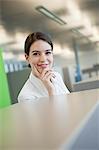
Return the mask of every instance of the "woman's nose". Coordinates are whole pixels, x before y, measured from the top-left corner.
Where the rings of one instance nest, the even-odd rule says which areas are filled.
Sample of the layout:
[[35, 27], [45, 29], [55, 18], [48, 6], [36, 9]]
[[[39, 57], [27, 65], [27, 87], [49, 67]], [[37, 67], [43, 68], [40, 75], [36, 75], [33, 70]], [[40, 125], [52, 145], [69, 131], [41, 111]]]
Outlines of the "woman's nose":
[[44, 54], [43, 53], [40, 57], [40, 61], [44, 62], [45, 60], [46, 62], [46, 55]]

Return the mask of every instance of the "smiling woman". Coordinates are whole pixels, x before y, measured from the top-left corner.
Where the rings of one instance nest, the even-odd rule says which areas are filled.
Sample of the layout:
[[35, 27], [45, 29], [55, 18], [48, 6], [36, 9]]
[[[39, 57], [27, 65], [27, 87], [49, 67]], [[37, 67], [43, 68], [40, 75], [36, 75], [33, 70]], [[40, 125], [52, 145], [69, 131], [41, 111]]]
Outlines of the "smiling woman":
[[29, 65], [30, 68], [31, 66], [31, 73], [29, 78], [21, 90], [19, 94], [18, 99], [19, 103], [21, 101], [31, 100], [32, 101], [37, 99], [37, 98], [55, 95], [66, 94], [64, 93], [69, 93], [69, 92], [64, 83], [59, 73], [55, 72], [53, 68], [53, 44], [50, 38], [47, 34], [40, 32], [34, 32], [28, 36], [25, 42], [25, 57]]
[[49, 44], [46, 42], [42, 40], [37, 40], [36, 42], [31, 45], [29, 55], [25, 54], [25, 56], [30, 65], [32, 69], [33, 70], [34, 70], [33, 67], [35, 66], [40, 74], [42, 71], [42, 69], [50, 67], [48, 68], [52, 68], [53, 60], [52, 48], [51, 48], [50, 44]]

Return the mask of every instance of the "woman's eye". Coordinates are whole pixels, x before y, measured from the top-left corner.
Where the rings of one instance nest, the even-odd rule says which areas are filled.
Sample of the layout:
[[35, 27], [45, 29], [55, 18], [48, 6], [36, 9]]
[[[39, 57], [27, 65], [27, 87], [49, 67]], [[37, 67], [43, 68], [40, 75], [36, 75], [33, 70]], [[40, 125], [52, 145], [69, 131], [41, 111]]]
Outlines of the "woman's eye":
[[52, 52], [50, 51], [45, 53], [47, 54], [46, 55], [52, 54]]
[[37, 56], [38, 55], [40, 54], [38, 53], [33, 53], [33, 55]]

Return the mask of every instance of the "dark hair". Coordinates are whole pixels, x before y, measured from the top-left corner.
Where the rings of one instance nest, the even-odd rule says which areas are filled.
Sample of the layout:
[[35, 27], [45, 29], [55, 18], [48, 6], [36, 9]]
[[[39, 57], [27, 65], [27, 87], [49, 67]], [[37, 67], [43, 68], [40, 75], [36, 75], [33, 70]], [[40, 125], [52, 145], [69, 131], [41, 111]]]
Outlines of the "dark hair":
[[51, 45], [52, 51], [53, 49], [53, 44], [49, 36], [49, 35], [46, 34], [42, 32], [33, 32], [35, 33], [31, 33], [30, 36], [29, 34], [25, 41], [24, 50], [24, 51], [28, 56], [29, 54], [30, 48], [33, 43], [38, 40], [42, 40], [45, 41]]

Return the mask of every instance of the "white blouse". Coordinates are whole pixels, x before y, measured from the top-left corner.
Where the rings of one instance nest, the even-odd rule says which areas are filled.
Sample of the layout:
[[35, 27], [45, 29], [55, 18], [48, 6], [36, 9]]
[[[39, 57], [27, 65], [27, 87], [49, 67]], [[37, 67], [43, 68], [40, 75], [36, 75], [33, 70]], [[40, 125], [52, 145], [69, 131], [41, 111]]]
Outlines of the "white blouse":
[[[28, 79], [21, 90], [18, 96], [18, 102], [25, 101], [31, 101], [35, 100], [34, 101], [39, 98], [44, 97], [48, 97], [48, 95], [49, 97], [48, 92], [42, 81], [38, 78], [32, 74], [32, 71]], [[62, 78], [58, 72], [55, 72], [55, 76], [56, 76], [54, 80], [53, 78], [53, 81], [55, 88], [56, 93], [54, 94], [57, 95], [64, 94], [69, 93], [69, 92], [62, 79]]]

